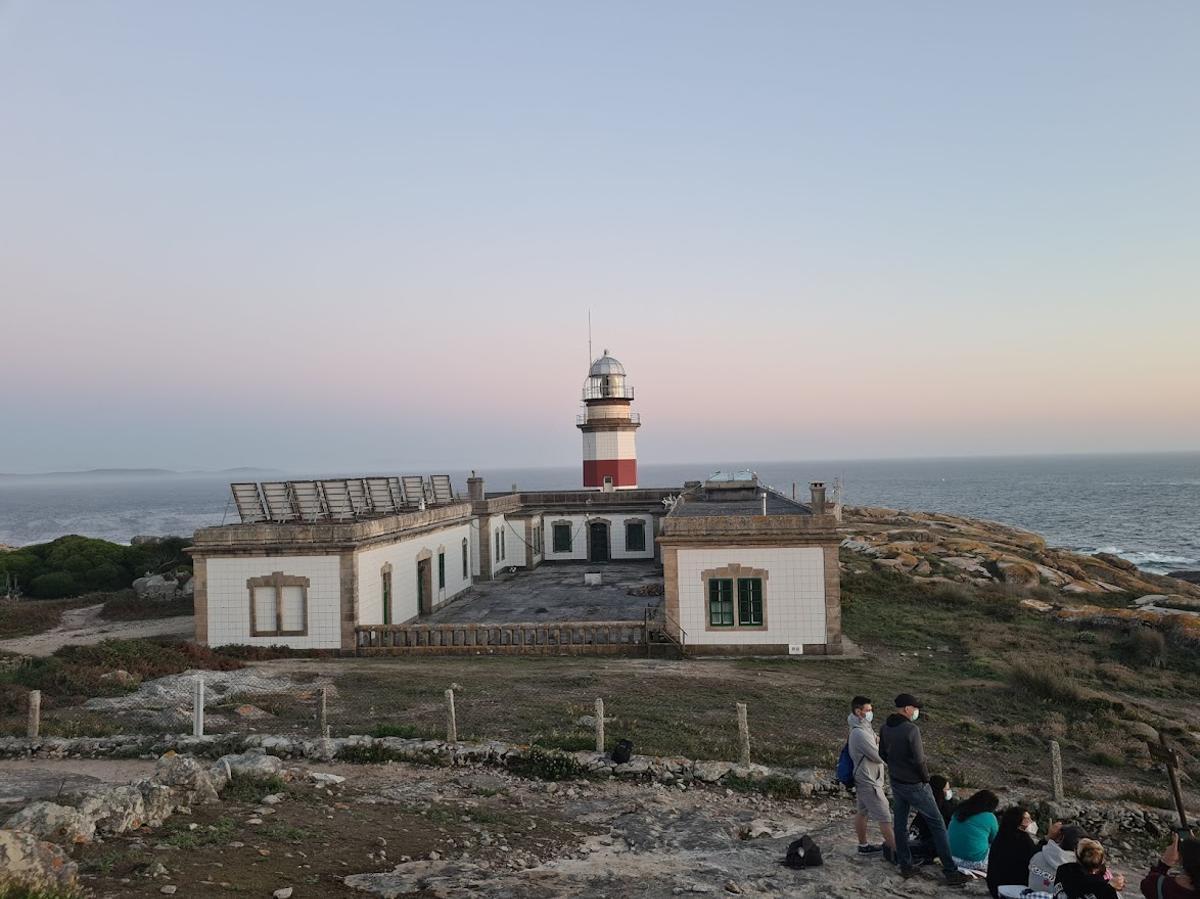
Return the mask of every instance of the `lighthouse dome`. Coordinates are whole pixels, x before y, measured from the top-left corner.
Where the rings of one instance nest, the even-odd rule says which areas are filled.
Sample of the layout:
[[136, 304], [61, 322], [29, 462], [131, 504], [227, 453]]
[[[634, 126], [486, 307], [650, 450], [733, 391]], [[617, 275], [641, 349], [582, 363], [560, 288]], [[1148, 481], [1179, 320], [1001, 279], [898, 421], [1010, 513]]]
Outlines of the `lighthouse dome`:
[[606, 348], [601, 357], [593, 361], [589, 370], [589, 377], [620, 375], [622, 376], [626, 374], [624, 367], [619, 361], [610, 355]]

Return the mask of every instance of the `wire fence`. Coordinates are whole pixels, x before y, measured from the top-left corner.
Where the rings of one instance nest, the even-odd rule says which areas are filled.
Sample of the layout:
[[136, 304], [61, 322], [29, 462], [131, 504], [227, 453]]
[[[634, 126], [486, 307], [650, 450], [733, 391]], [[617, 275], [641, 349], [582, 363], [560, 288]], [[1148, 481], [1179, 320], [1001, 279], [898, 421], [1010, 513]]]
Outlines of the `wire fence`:
[[[597, 700], [603, 707], [601, 747], [610, 752], [619, 740], [631, 740], [637, 754], [735, 762], [743, 760], [748, 739], [750, 762], [782, 769], [811, 768], [832, 775], [848, 731], [845, 716], [821, 703], [756, 701], [735, 683], [670, 684], [631, 673], [623, 691], [600, 693], [589, 677], [569, 676], [535, 684], [433, 683], [381, 680], [371, 673], [351, 672], [338, 677], [321, 671], [282, 674], [252, 668], [180, 674], [150, 681], [129, 692], [93, 698], [76, 705], [42, 701], [39, 691], [28, 693], [26, 713], [0, 717], [0, 734], [78, 737], [123, 734], [276, 734], [298, 738], [361, 735], [482, 742], [492, 740], [570, 751], [598, 749]], [[935, 720], [921, 720], [932, 771], [944, 773], [960, 787], [1018, 788], [1026, 794], [1051, 795], [1052, 783], [1048, 742], [993, 749], [966, 746]], [[745, 730], [739, 728], [739, 705], [745, 709]]]

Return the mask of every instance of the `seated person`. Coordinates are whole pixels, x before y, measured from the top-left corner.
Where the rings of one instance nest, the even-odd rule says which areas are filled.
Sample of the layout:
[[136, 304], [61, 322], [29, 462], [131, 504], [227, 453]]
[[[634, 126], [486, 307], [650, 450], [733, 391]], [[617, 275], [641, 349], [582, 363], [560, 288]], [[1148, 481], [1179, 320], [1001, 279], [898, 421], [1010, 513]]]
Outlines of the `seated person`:
[[999, 897], [998, 888], [1002, 885], [1026, 885], [1029, 874], [1029, 862], [1040, 848], [1034, 837], [1038, 828], [1029, 811], [1020, 805], [1005, 810], [999, 819], [998, 831], [991, 844], [987, 859], [987, 882], [989, 891], [994, 899]]
[[986, 873], [989, 849], [1000, 827], [995, 813], [999, 805], [999, 797], [990, 790], [980, 790], [962, 802], [952, 815], [949, 823], [948, 832], [951, 853], [956, 864], [963, 870]]
[[1099, 842], [1083, 838], [1076, 847], [1077, 861], [1063, 865], [1057, 871], [1057, 882], [1064, 899], [1120, 899], [1119, 890], [1124, 889], [1125, 879], [1123, 875], [1111, 875], [1107, 868], [1105, 851]]
[[[1148, 899], [1192, 899], [1200, 895], [1200, 840], [1189, 837], [1180, 842], [1177, 834], [1172, 843], [1163, 853], [1159, 861], [1141, 882], [1141, 893]], [[1173, 875], [1169, 873], [1172, 867], [1181, 867], [1184, 873]]]
[[[937, 853], [928, 825], [923, 816], [918, 813], [914, 815], [909, 830], [910, 848], [915, 865], [926, 864], [937, 860]], [[929, 784], [944, 822], [948, 825], [951, 817], [958, 804], [949, 781], [945, 776], [939, 774], [930, 776]]]
[[1077, 825], [1064, 825], [1056, 822], [1050, 829], [1047, 835], [1047, 841], [1031, 859], [1029, 863], [1027, 886], [1032, 890], [1053, 893], [1058, 869], [1065, 864], [1077, 862], [1076, 849], [1081, 839], [1086, 839], [1086, 833]]

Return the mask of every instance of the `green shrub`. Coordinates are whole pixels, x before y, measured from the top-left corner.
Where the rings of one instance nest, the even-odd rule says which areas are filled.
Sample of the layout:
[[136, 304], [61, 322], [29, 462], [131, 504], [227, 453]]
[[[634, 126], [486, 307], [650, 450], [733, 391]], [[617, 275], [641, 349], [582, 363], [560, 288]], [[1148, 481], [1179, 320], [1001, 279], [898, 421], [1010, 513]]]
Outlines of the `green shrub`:
[[1111, 750], [1103, 749], [1096, 749], [1087, 757], [1088, 761], [1095, 765], [1102, 767], [1117, 768], [1123, 766], [1124, 762], [1124, 758], [1118, 753]]
[[221, 795], [223, 799], [238, 801], [254, 804], [261, 803], [262, 799], [268, 795], [282, 792], [286, 790], [286, 783], [279, 777], [274, 775], [263, 778], [235, 773], [228, 782]]
[[63, 571], [57, 571], [40, 575], [34, 578], [30, 586], [30, 596], [41, 599], [55, 599], [77, 595], [82, 591], [73, 574]]
[[398, 752], [388, 747], [378, 744], [372, 744], [367, 746], [357, 745], [347, 746], [340, 750], [337, 756], [338, 760], [354, 764], [382, 764], [395, 761], [401, 761], [405, 758]]
[[812, 791], [811, 785], [807, 785], [794, 779], [778, 775], [773, 775], [763, 778], [749, 778], [731, 774], [721, 780], [720, 785], [740, 793], [757, 793], [781, 800], [795, 800], [811, 795]]
[[175, 599], [158, 599], [138, 596], [131, 591], [121, 593], [105, 601], [101, 614], [105, 620], [143, 620], [194, 614], [194, 600], [190, 597], [182, 597]]
[[1010, 671], [1010, 681], [1017, 692], [1054, 703], [1073, 704], [1084, 702], [1088, 697], [1070, 672], [1048, 661], [1037, 661], [1019, 664]]
[[589, 772], [571, 755], [533, 745], [524, 758], [514, 759], [510, 762], [509, 768], [521, 776], [535, 779], [555, 781], [586, 778]]
[[1165, 664], [1167, 653], [1167, 644], [1164, 635], [1156, 630], [1140, 627], [1131, 631], [1126, 638], [1118, 643], [1115, 648], [1119, 656], [1132, 665], [1138, 667], [1161, 667]]
[[372, 727], [370, 735], [379, 738], [390, 737], [408, 739], [416, 739], [425, 735], [415, 725], [396, 723], [377, 723]]

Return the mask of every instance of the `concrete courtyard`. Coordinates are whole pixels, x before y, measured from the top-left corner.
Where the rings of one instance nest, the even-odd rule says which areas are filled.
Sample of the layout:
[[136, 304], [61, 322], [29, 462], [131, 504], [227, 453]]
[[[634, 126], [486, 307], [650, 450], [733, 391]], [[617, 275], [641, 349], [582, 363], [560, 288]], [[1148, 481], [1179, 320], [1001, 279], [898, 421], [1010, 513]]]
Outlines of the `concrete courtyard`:
[[[546, 563], [531, 571], [520, 570], [513, 574], [500, 574], [495, 581], [477, 581], [469, 593], [420, 619], [420, 623], [444, 624], [455, 623], [501, 623], [606, 620], [641, 620], [647, 606], [657, 609], [662, 601], [662, 596], [628, 595], [629, 589], [662, 582], [661, 568], [655, 561], [595, 563]], [[602, 585], [590, 586], [584, 584], [584, 575], [591, 572], [601, 573]]]

